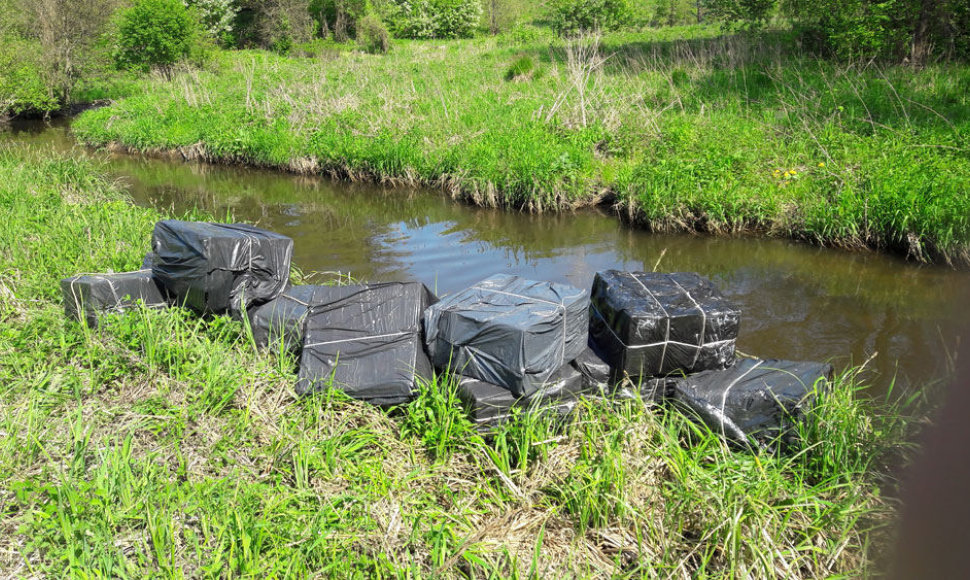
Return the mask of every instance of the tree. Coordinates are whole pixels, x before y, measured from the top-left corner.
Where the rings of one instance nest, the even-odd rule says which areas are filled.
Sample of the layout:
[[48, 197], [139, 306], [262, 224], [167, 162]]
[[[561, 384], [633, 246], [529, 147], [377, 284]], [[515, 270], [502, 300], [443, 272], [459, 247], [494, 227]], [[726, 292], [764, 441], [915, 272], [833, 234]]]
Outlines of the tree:
[[251, 12], [254, 23], [254, 29], [255, 41], [260, 45], [285, 54], [294, 43], [307, 42], [312, 37], [313, 23], [310, 10], [311, 6], [309, 0], [246, 0], [243, 7]]
[[597, 29], [605, 30], [614, 27], [624, 20], [629, 11], [629, 7], [626, 0], [553, 0], [552, 5], [555, 29], [562, 34], [569, 34]]
[[195, 15], [179, 0], [137, 0], [132, 7], [122, 12], [118, 28], [118, 41], [116, 59], [119, 66], [123, 68], [146, 71], [152, 68], [168, 70], [177, 62], [189, 56], [199, 33], [199, 26]]
[[187, 7], [195, 8], [197, 12], [202, 29], [214, 39], [226, 46], [233, 45], [233, 35], [235, 24], [240, 8], [235, 0], [182, 0]]
[[370, 14], [378, 17], [371, 2], [364, 0], [311, 0], [309, 9], [317, 23], [317, 29], [322, 37], [326, 37], [332, 33], [335, 40], [342, 43], [350, 38], [358, 36], [358, 22]]
[[520, 22], [527, 21], [535, 16], [537, 11], [543, 9], [532, 2], [525, 0], [485, 0], [484, 4], [485, 16], [485, 25], [492, 35], [511, 28]]
[[479, 23], [482, 15], [482, 0], [390, 0], [386, 8], [389, 23], [396, 36], [410, 38], [457, 38], [470, 37]]
[[[708, 9], [710, 16], [727, 24], [738, 24], [750, 27], [757, 27], [763, 25], [778, 12], [778, 0], [703, 0]], [[698, 2], [698, 14], [700, 14], [700, 2]]]
[[71, 102], [74, 88], [80, 79], [93, 64], [95, 46], [105, 31], [110, 18], [118, 5], [117, 0], [18, 0], [16, 8], [20, 11], [22, 19], [19, 26], [21, 35], [29, 39], [35, 39], [39, 44], [40, 67], [53, 98], [64, 104]]

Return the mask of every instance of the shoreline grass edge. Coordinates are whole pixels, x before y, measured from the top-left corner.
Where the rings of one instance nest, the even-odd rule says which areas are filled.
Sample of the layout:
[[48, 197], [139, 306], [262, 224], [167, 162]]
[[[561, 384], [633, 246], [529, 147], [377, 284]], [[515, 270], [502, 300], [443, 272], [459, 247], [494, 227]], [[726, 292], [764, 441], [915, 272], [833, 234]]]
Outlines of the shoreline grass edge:
[[[970, 267], [970, 66], [937, 64], [917, 71], [907, 67], [827, 62], [799, 54], [784, 38], [713, 36], [693, 32], [698, 37], [664, 41], [648, 33], [618, 33], [586, 41], [524, 40], [508, 37], [436, 42], [402, 42], [385, 56], [345, 52], [323, 58], [285, 57], [261, 51], [219, 52], [208, 69], [182, 69], [167, 77], [146, 77], [140, 93], [77, 117], [72, 128], [79, 141], [95, 147], [397, 185], [417, 185], [438, 189], [469, 203], [538, 213], [601, 204], [632, 225], [657, 231], [778, 236], [852, 249], [868, 248], [962, 268]], [[505, 68], [525, 57], [536, 63], [530, 77], [506, 81]]]

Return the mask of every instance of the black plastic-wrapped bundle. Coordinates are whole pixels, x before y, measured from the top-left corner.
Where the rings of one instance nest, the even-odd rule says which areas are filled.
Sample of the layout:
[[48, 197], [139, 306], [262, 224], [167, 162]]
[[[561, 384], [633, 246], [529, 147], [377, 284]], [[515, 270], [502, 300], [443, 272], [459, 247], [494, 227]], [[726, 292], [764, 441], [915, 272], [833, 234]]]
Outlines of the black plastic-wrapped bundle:
[[311, 310], [315, 305], [326, 305], [339, 298], [343, 293], [338, 287], [301, 285], [288, 287], [280, 296], [264, 304], [250, 308], [247, 312], [254, 340], [258, 346], [281, 346], [287, 350], [300, 350], [306, 331], [305, 327]]
[[552, 411], [565, 416], [575, 405], [578, 397], [587, 392], [583, 375], [572, 365], [566, 365], [550, 377], [547, 382], [529, 397], [517, 397], [506, 388], [464, 376], [459, 384], [458, 394], [469, 414], [470, 419], [480, 428], [485, 429], [501, 424], [510, 418], [514, 409], [520, 409], [524, 412], [543, 412]]
[[633, 377], [665, 376], [674, 373], [689, 373], [727, 368], [735, 361], [735, 344], [741, 317], [740, 309], [724, 297], [710, 281], [694, 273], [667, 274], [626, 272], [611, 270], [596, 274], [591, 297], [590, 336], [597, 349], [615, 370]]
[[409, 402], [416, 394], [416, 380], [432, 378], [433, 370], [424, 350], [421, 326], [422, 314], [436, 299], [421, 283], [385, 283], [360, 286], [335, 287], [325, 303], [314, 303], [305, 322], [305, 335], [296, 390], [300, 395], [332, 387], [342, 389], [351, 397], [381, 406], [391, 406]]
[[585, 392], [606, 395], [610, 393], [613, 380], [611, 368], [592, 348], [587, 347], [579, 356], [569, 364], [582, 375]]
[[794, 424], [802, 419], [806, 409], [812, 405], [817, 392], [823, 390], [832, 377], [833, 367], [826, 363], [744, 359], [730, 369], [699, 373], [676, 381], [672, 398], [674, 404], [700, 419], [712, 429], [733, 441], [747, 443], [752, 438], [762, 443], [781, 437], [786, 443], [792, 439]]
[[639, 377], [625, 378], [618, 381], [613, 395], [619, 399], [639, 399], [646, 403], [653, 405], [658, 405], [673, 397], [676, 387], [682, 379], [674, 376], [667, 377]]
[[587, 344], [589, 299], [587, 292], [567, 285], [533, 281], [509, 275], [496, 275], [443, 300], [426, 311], [425, 322], [428, 348], [435, 366], [442, 368], [449, 367], [453, 373], [471, 377], [506, 388], [517, 397], [530, 396], [559, 369], [582, 353]]
[[219, 313], [230, 311], [237, 314], [244, 310], [276, 298], [284, 289], [288, 281], [293, 250], [293, 240], [283, 235], [246, 225], [163, 220], [157, 223], [153, 235], [152, 273], [173, 295], [180, 305], [184, 305], [200, 312]]
[[163, 290], [154, 278], [150, 269], [124, 273], [81, 275], [61, 280], [61, 286], [66, 316], [71, 319], [84, 321], [92, 328], [97, 327], [99, 315], [106, 312], [122, 312], [135, 307], [140, 303], [151, 308], [169, 307], [169, 303]]

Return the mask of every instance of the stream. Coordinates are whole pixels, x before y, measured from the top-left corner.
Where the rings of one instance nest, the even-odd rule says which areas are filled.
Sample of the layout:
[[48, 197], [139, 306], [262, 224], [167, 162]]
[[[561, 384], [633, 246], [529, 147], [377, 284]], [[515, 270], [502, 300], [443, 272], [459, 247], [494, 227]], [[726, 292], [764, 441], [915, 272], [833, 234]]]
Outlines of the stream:
[[960, 330], [970, 327], [970, 274], [938, 266], [920, 266], [890, 255], [821, 248], [785, 240], [650, 234], [627, 226], [603, 209], [541, 215], [472, 207], [456, 202], [437, 191], [358, 184], [245, 168], [179, 162], [133, 155], [104, 154], [86, 149], [73, 140], [67, 122], [21, 121], [2, 129], [0, 141], [104, 158], [106, 170], [127, 188], [135, 202], [179, 215], [196, 208], [215, 215], [231, 217], [291, 236], [295, 241], [294, 264], [305, 273], [339, 271], [362, 281], [420, 280], [441, 295], [457, 291], [500, 271], [588, 288], [596, 271], [607, 269], [649, 270], [694, 271], [711, 278], [744, 312], [737, 349], [757, 357], [831, 361], [837, 368], [867, 363], [866, 377], [873, 395], [921, 388], [945, 377], [960, 340]]

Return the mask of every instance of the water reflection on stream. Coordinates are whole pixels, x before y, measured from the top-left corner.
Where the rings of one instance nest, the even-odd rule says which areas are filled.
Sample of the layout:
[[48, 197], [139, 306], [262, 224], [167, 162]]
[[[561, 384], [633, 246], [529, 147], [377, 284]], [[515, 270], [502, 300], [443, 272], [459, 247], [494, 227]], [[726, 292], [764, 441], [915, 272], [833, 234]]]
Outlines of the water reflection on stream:
[[[958, 342], [958, 329], [970, 322], [966, 301], [970, 294], [970, 275], [938, 267], [919, 267], [885, 255], [827, 250], [781, 240], [731, 239], [652, 235], [623, 226], [618, 220], [600, 211], [538, 216], [463, 206], [437, 192], [358, 185], [235, 167], [208, 166], [122, 155], [108, 156], [107, 170], [124, 182], [137, 202], [181, 213], [196, 207], [218, 215], [227, 215], [288, 235], [296, 240], [295, 264], [305, 271], [341, 271], [367, 281], [417, 279], [444, 294], [456, 291], [494, 273], [505, 272], [588, 287], [596, 270], [611, 268], [649, 270], [662, 257], [660, 268], [667, 271], [696, 271], [711, 278], [745, 310], [738, 348], [747, 353], [776, 358], [830, 360], [837, 365], [858, 364], [879, 353], [869, 365], [874, 391], [886, 391], [895, 376], [901, 387], [918, 387], [942, 375]], [[3, 140], [85, 153], [72, 140], [65, 124], [45, 125], [35, 122], [11, 126]]]

